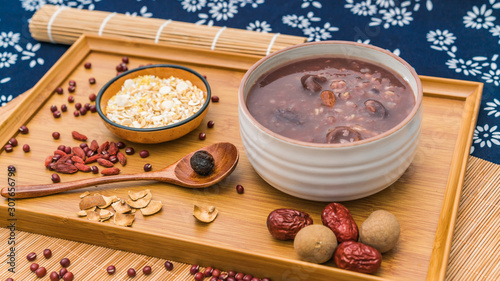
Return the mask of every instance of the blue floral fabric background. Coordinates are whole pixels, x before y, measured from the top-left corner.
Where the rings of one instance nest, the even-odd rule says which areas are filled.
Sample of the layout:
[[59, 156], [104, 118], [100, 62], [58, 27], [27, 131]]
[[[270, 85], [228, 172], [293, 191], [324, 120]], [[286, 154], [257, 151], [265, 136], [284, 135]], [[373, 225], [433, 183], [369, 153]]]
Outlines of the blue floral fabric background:
[[471, 155], [500, 164], [500, 57], [500, 0], [463, 0], [457, 1], [439, 0], [288, 0], [284, 1], [258, 0], [0, 0], [0, 105], [3, 106], [20, 94], [34, 86], [66, 50], [69, 46], [38, 42], [30, 36], [28, 25], [33, 13], [45, 4], [61, 5], [75, 8], [123, 13], [132, 17], [153, 17], [209, 25], [246, 29], [261, 32], [288, 34], [308, 37], [308, 41], [333, 40], [346, 40], [372, 44], [389, 50], [406, 60], [422, 75], [477, 81], [484, 83], [484, 88], [478, 122], [475, 129]]

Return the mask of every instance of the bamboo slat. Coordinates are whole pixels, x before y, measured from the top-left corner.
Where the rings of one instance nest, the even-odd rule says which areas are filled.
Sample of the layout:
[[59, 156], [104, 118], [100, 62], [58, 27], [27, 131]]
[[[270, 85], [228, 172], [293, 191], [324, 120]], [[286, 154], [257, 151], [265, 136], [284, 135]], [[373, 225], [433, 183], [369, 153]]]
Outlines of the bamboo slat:
[[240, 29], [202, 25], [162, 19], [138, 17], [133, 17], [122, 14], [99, 11], [94, 11], [50, 5], [44, 5], [32, 17], [29, 27], [32, 37], [37, 40], [55, 43], [72, 44], [84, 33], [90, 34], [120, 36], [152, 40], [157, 43], [166, 43], [179, 46], [196, 46], [200, 48], [263, 56], [289, 46], [305, 42], [307, 38], [276, 33], [264, 33]]

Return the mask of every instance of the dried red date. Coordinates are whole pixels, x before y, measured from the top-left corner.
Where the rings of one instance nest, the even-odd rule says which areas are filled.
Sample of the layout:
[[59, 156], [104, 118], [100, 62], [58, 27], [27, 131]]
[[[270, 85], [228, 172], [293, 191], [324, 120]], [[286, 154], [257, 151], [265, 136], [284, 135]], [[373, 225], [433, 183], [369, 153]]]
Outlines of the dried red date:
[[334, 256], [334, 262], [339, 268], [364, 273], [374, 274], [381, 267], [382, 257], [379, 251], [372, 247], [359, 242], [352, 241], [348, 241], [340, 244], [335, 251]]
[[335, 105], [336, 99], [335, 101], [335, 96], [333, 92], [329, 90], [325, 90], [323, 91], [322, 91], [320, 96], [322, 101], [322, 102], [325, 106], [332, 107]]
[[322, 87], [320, 84], [326, 82], [327, 79], [324, 77], [316, 75], [304, 75], [301, 79], [301, 83], [304, 89], [305, 89], [311, 92], [317, 92], [321, 91]]
[[298, 210], [282, 208], [283, 209], [276, 209], [270, 213], [267, 219], [267, 226], [270, 233], [274, 238], [281, 240], [290, 240], [294, 239], [298, 231], [305, 227], [305, 226], [313, 224], [312, 218], [306, 213]]
[[325, 207], [322, 213], [321, 217], [323, 224], [331, 229], [335, 234], [338, 242], [341, 243], [347, 241], [358, 241], [358, 228], [350, 212], [346, 207], [339, 203], [331, 203]]
[[326, 136], [326, 142], [329, 143], [350, 143], [355, 141], [359, 141], [361, 138], [361, 134], [358, 132], [346, 126], [339, 126], [329, 130]]

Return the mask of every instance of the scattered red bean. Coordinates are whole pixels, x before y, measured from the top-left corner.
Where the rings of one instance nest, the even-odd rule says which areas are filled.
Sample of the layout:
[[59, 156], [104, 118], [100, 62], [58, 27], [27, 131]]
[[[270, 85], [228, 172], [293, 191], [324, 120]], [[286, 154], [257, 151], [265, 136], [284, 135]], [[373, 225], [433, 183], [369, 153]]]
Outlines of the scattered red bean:
[[80, 115], [82, 115], [82, 116], [86, 114], [88, 110], [87, 109], [86, 107], [82, 107], [81, 109], [80, 107]]
[[96, 95], [97, 94], [93, 93], [89, 95], [89, 100], [91, 101], [95, 101], [96, 99]]
[[240, 272], [236, 274], [235, 277], [236, 280], [242, 280], [244, 276], [244, 275], [245, 274]]
[[212, 274], [213, 277], [219, 277], [221, 273], [219, 269], [213, 269]]
[[68, 271], [66, 268], [62, 268], [59, 273], [59, 275], [63, 277]]
[[121, 71], [123, 72], [128, 70], [128, 66], [124, 63], [119, 64], [121, 65]]
[[13, 146], [9, 144], [7, 144], [4, 146], [4, 150], [7, 152], [12, 152], [13, 150]]
[[120, 63], [119, 65], [117, 65], [115, 69], [116, 69], [117, 72], [122, 72], [122, 70], [123, 72], [122, 67]]
[[132, 155], [136, 152], [135, 151], [132, 147], [128, 147], [125, 149], [125, 153], [128, 155]]
[[145, 158], [149, 156], [149, 152], [146, 150], [141, 150], [139, 154], [141, 158]]
[[29, 129], [24, 125], [20, 127], [19, 130], [21, 134], [27, 134], [29, 133]]
[[144, 171], [148, 172], [152, 170], [152, 165], [150, 163], [146, 163], [144, 166]]
[[130, 277], [134, 277], [136, 276], [136, 272], [135, 269], [131, 268], [130, 267], [127, 271], [127, 275]]
[[143, 273], [146, 275], [147, 275], [151, 274], [152, 270], [153, 269], [149, 266], [145, 266], [143, 269]]
[[91, 104], [89, 103], [85, 103], [84, 107], [88, 110], [90, 110]]
[[238, 184], [236, 187], [236, 190], [238, 194], [243, 194], [244, 192], [244, 188], [243, 186]]
[[234, 278], [236, 277], [229, 277], [228, 276], [227, 281], [236, 281], [238, 280]]
[[76, 110], [80, 110], [82, 107], [81, 103], [76, 103], [75, 106]]
[[69, 86], [68, 88], [68, 92], [72, 93], [75, 92], [75, 88], [76, 90], [75, 86]]
[[250, 280], [252, 281], [261, 281], [261, 279], [255, 277]]
[[88, 147], [88, 144], [87, 143], [80, 143], [79, 147], [80, 145], [80, 148], [85, 149], [83, 148]]
[[117, 163], [118, 161], [118, 160], [117, 156], [113, 155], [112, 154], [109, 158], [109, 161], [113, 163]]
[[33, 273], [34, 272], [39, 268], [39, 264], [35, 263], [33, 263], [30, 265], [30, 269]]
[[253, 276], [248, 274], [244, 276], [242, 280], [245, 281], [251, 281], [253, 278]]
[[55, 111], [54, 113], [53, 111], [53, 116], [54, 118], [58, 118], [61, 117], [61, 112], [59, 111]]
[[50, 277], [49, 275], [51, 281], [59, 281], [60, 279], [60, 278], [59, 274], [55, 271], [53, 271], [50, 275]]
[[58, 111], [57, 110], [57, 106], [55, 105], [51, 105], [50, 109], [51, 111], [52, 112]]
[[173, 270], [173, 265], [170, 261], [166, 261], [164, 265], [166, 270], [169, 271]]
[[74, 96], [68, 96], [68, 101], [69, 103], [73, 103], [75, 99], [74, 100]]
[[116, 270], [115, 266], [111, 265], [109, 266], [108, 266], [106, 270], [109, 275], [113, 275], [116, 271]]
[[94, 113], [97, 112], [97, 109], [96, 105], [91, 105], [90, 108], [90, 112]]
[[190, 269], [190, 273], [191, 275], [195, 275], [199, 270], [199, 265], [193, 264], [195, 265], [192, 265]]
[[71, 147], [69, 146], [65, 146], [64, 151], [66, 154], [70, 154], [72, 151]]
[[90, 69], [91, 67], [91, 63], [90, 62], [86, 62], [84, 65], [85, 70], [86, 69]]
[[63, 94], [63, 88], [61, 87], [57, 87], [55, 91], [56, 91], [56, 93], [60, 95]]
[[208, 267], [206, 268], [205, 268], [204, 272], [204, 276], [207, 277], [213, 276], [212, 275], [213, 269], [212, 267]]
[[94, 174], [98, 174], [99, 172], [99, 168], [98, 167], [94, 165], [94, 166], [91, 167], [91, 172]]
[[90, 150], [86, 153], [87, 157], [90, 157], [94, 155], [94, 151]]
[[130, 63], [129, 62], [129, 58], [127, 56], [123, 56], [125, 57], [122, 57], [122, 62], [126, 64]]
[[36, 253], [32, 252], [27, 255], [27, 260], [30, 261], [30, 262], [35, 260], [37, 256]]
[[61, 110], [62, 112], [66, 112], [67, 111], [67, 107], [64, 103], [62, 106], [61, 104]]
[[205, 140], [206, 138], [206, 134], [204, 132], [200, 132], [199, 135], [199, 139], [201, 140]]
[[213, 128], [214, 126], [214, 121], [210, 120], [209, 122], [208, 120], [207, 127], [209, 128]]
[[51, 178], [52, 182], [56, 183], [60, 182], [60, 176], [58, 174], [54, 173], [51, 175]]
[[38, 275], [36, 276], [40, 278], [45, 276], [47, 272], [45, 267], [39, 267], [35, 272], [35, 274]]
[[72, 272], [68, 272], [64, 274], [63, 279], [65, 281], [72, 281], [74, 278], [74, 276]]
[[18, 143], [17, 139], [13, 138], [12, 138], [7, 142], [14, 147], [15, 147], [19, 144]]
[[211, 101], [215, 103], [218, 102], [219, 102], [219, 97], [217, 96], [212, 96], [211, 99]]
[[69, 86], [76, 86], [76, 82], [73, 80], [71, 80], [68, 82]]
[[124, 147], [126, 146], [124, 142], [120, 141], [116, 143], [117, 147], [120, 149], [126, 148]]
[[89, 78], [89, 84], [95, 84], [96, 83], [96, 79], [94, 77], [90, 77], [92, 78]]
[[235, 277], [236, 276], [236, 272], [232, 270], [231, 270], [229, 271], [228, 272], [228, 277]]
[[51, 250], [49, 249], [45, 249], [43, 252], [44, 257], [48, 259], [51, 258], [52, 254]]
[[59, 273], [55, 272], [57, 271], [52, 271], [50, 274], [50, 281], [60, 281], [58, 280], [62, 278], [59, 277]]
[[208, 280], [211, 281], [217, 281], [220, 280], [216, 277], [212, 277]]
[[61, 266], [65, 267], [66, 269], [70, 264], [70, 260], [67, 258], [63, 258], [60, 262]]
[[75, 117], [78, 117], [80, 114], [80, 112], [76, 110], [73, 112], [73, 113]]
[[198, 272], [196, 273], [195, 273], [194, 277], [195, 281], [201, 281], [206, 277], [202, 274], [204, 273]]
[[66, 146], [64, 145], [59, 145], [57, 149], [57, 150], [64, 151]]

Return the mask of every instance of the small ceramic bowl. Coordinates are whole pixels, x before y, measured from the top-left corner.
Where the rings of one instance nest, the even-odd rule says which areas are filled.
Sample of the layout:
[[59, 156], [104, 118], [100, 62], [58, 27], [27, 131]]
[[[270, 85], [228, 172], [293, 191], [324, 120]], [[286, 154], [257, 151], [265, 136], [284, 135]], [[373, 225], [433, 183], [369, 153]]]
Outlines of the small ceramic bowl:
[[[112, 133], [121, 138], [136, 143], [144, 143], [151, 144], [164, 142], [176, 139], [185, 135], [197, 128], [205, 116], [208, 110], [211, 97], [211, 90], [209, 84], [203, 76], [193, 70], [186, 67], [175, 65], [160, 64], [158, 65], [150, 65], [133, 69], [123, 73], [115, 77], [102, 87], [97, 96], [96, 101], [97, 112], [102, 119], [105, 125]], [[130, 127], [118, 124], [106, 117], [106, 108], [109, 99], [119, 92], [122, 86], [127, 79], [131, 79], [145, 75], [152, 75], [162, 78], [168, 78], [171, 76], [189, 81], [200, 89], [205, 93], [205, 101], [200, 110], [193, 115], [179, 122], [165, 126], [153, 128], [138, 128]]]
[[[250, 68], [243, 78], [239, 90], [239, 113], [240, 131], [247, 157], [257, 173], [272, 186], [283, 192], [300, 198], [318, 201], [344, 201], [362, 198], [383, 190], [400, 178], [413, 160], [420, 137], [422, 116], [422, 101], [423, 97], [422, 86], [417, 74], [411, 66], [403, 60], [390, 52], [373, 46], [353, 42], [335, 41], [321, 41], [323, 42], [306, 43], [283, 49], [263, 58]], [[391, 129], [374, 137], [350, 143], [334, 144], [305, 142], [288, 138], [273, 132], [262, 125], [250, 114], [246, 104], [247, 93], [260, 77], [289, 62], [319, 56], [342, 56], [371, 62], [397, 73], [408, 82], [415, 98], [415, 104], [410, 113], [403, 121]]]

